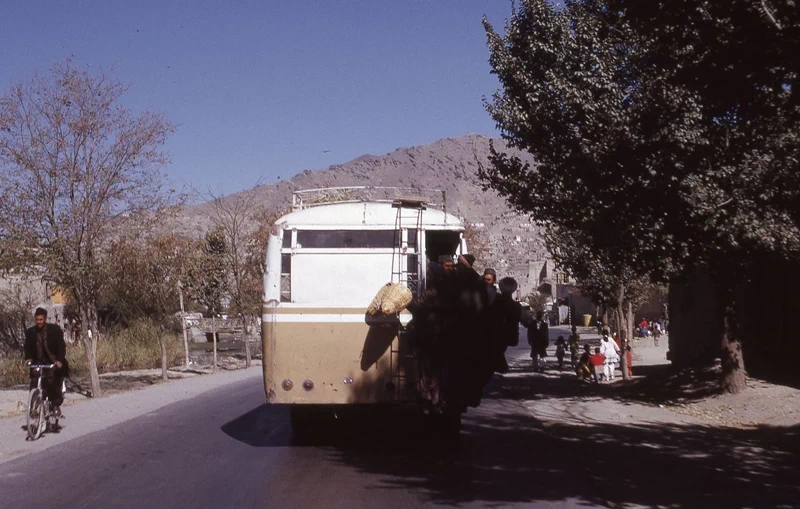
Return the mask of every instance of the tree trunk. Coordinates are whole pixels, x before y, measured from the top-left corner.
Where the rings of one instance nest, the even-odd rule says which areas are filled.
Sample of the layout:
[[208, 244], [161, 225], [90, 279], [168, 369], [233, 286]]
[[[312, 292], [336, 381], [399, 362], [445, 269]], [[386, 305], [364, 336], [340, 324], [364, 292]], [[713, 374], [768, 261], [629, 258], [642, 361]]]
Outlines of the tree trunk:
[[[102, 396], [96, 357], [98, 336], [96, 314], [92, 303], [82, 303], [80, 310], [82, 325], [81, 330], [84, 349], [90, 376], [91, 392], [93, 398]], [[91, 338], [89, 332], [89, 331], [91, 331]]]
[[618, 284], [617, 297], [617, 305], [615, 309], [615, 315], [618, 326], [620, 345], [620, 369], [622, 373], [623, 382], [630, 379], [627, 358], [625, 352], [629, 337], [627, 328], [622, 325], [627, 323], [624, 319], [625, 288], [623, 283]]
[[179, 281], [178, 285], [180, 305], [181, 316], [182, 330], [184, 343], [185, 353], [185, 358], [184, 365], [185, 369], [188, 369], [190, 360], [189, 357], [189, 353], [188, 336], [186, 326], [185, 312], [183, 296], [182, 287], [181, 283]]
[[245, 363], [245, 367], [246, 369], [251, 367], [251, 354], [249, 342], [249, 332], [248, 319], [243, 316], [243, 328], [244, 336], [245, 354], [246, 358]]
[[634, 336], [634, 317], [633, 313], [632, 302], [626, 302], [625, 311], [625, 327], [627, 332], [628, 338], [632, 339]]
[[216, 373], [217, 365], [217, 337], [216, 328], [215, 317], [216, 316], [212, 315], [212, 330], [213, 352], [213, 358], [212, 373]]
[[166, 342], [164, 334], [161, 326], [159, 324], [157, 331], [159, 341], [161, 348], [161, 357], [162, 379], [164, 381], [168, 381], [167, 351], [166, 346]]
[[738, 393], [746, 389], [746, 374], [743, 356], [741, 339], [739, 335], [736, 313], [736, 297], [734, 285], [727, 281], [723, 281], [717, 284], [717, 295], [718, 315], [721, 322], [720, 332], [721, 348], [721, 391], [728, 393]]

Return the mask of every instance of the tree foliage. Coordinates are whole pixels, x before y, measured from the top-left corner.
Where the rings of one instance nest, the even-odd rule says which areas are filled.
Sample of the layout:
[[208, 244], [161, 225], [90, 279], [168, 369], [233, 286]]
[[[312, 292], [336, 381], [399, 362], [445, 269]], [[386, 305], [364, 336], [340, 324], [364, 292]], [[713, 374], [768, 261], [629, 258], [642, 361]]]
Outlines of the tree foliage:
[[207, 232], [204, 238], [199, 243], [199, 248], [191, 265], [188, 270], [186, 281], [194, 300], [206, 307], [208, 313], [212, 316], [220, 315], [223, 310], [222, 302], [228, 291], [227, 278], [225, 259], [227, 248], [224, 234], [218, 229], [214, 229]]
[[187, 277], [191, 261], [192, 243], [173, 234], [163, 233], [156, 233], [143, 238], [124, 236], [113, 242], [106, 259], [109, 267], [109, 286], [114, 290], [109, 293], [107, 303], [126, 315], [127, 321], [144, 320], [152, 321], [162, 352], [162, 377], [165, 382], [168, 378], [167, 372], [168, 360], [165, 334], [170, 330], [173, 323], [172, 314], [179, 309], [178, 283]]
[[89, 328], [95, 331], [91, 339], [85, 333], [83, 339], [91, 375], [93, 395], [100, 395], [100, 389], [95, 360], [97, 333], [97, 300], [105, 285], [104, 255], [110, 239], [132, 221], [139, 225], [145, 224], [170, 202], [171, 192], [166, 188], [160, 169], [168, 161], [162, 147], [174, 128], [161, 114], [144, 111], [137, 114], [119, 104], [127, 88], [108, 73], [79, 68], [69, 60], [54, 65], [47, 75], [35, 74], [31, 80], [15, 85], [0, 100], [0, 163], [3, 177], [0, 181], [0, 236], [12, 254], [28, 253], [36, 262], [28, 264], [50, 281], [67, 290], [80, 312], [84, 331]]
[[800, 248], [797, 207], [800, 202], [800, 183], [796, 178], [800, 146], [798, 142], [797, 9], [784, 2], [649, 2], [573, 0], [558, 9], [546, 0], [523, 0], [510, 16], [502, 36], [484, 19], [492, 67], [502, 87], [486, 105], [509, 145], [533, 153], [537, 163], [534, 168], [515, 157], [493, 151], [492, 164], [481, 176], [519, 210], [530, 213], [549, 233], [552, 247], [557, 236], [579, 239], [580, 258], [567, 259], [569, 271], [599, 263], [610, 273], [632, 282], [644, 277], [664, 282], [702, 264], [717, 282], [723, 320], [724, 385], [731, 391], [743, 387], [744, 371], [732, 313], [736, 282], [756, 252], [765, 251], [791, 256]]
[[244, 327], [244, 336], [246, 367], [250, 367], [251, 357], [249, 338], [250, 327], [254, 322], [254, 317], [261, 314], [261, 297], [263, 290], [263, 269], [266, 257], [266, 244], [269, 228], [277, 217], [268, 210], [258, 207], [256, 203], [257, 195], [251, 191], [228, 196], [217, 196], [210, 192], [208, 202], [212, 212], [211, 217], [216, 232], [225, 242], [223, 256], [225, 275], [225, 287], [230, 298], [230, 314], [241, 317]]

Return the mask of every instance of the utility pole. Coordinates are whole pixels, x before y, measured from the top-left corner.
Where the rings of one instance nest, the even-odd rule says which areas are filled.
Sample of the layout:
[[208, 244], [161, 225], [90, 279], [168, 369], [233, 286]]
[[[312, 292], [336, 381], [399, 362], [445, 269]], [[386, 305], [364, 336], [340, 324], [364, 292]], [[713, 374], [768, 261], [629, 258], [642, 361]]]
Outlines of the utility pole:
[[216, 323], [215, 319], [216, 315], [212, 310], [212, 329], [213, 351], [213, 360], [212, 373], [216, 373], [217, 365], [217, 342]]
[[185, 352], [185, 368], [188, 369], [189, 367], [189, 353], [188, 338], [186, 326], [184, 303], [183, 296], [182, 288], [182, 284], [179, 280], [176, 286], [178, 286], [181, 316], [182, 329], [184, 342]]

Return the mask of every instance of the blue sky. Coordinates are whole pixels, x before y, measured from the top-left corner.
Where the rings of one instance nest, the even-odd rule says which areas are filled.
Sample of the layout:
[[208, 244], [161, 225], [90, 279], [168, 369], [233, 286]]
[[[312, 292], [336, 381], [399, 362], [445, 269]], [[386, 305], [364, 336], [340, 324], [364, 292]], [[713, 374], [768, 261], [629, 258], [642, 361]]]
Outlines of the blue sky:
[[4, 0], [0, 8], [0, 88], [4, 93], [11, 84], [30, 77], [34, 69], [45, 71], [51, 64], [70, 56], [79, 64], [113, 69], [115, 76], [132, 87], [123, 100], [128, 108], [162, 111], [179, 127], [166, 146], [172, 161], [165, 171], [178, 186], [188, 184], [227, 193], [250, 187], [259, 179], [266, 184], [302, 171], [344, 162], [366, 153], [381, 155], [400, 147], [428, 143], [444, 137], [475, 133], [496, 135], [494, 123], [484, 110], [480, 99], [498, 86], [490, 74], [481, 17], [484, 13], [498, 29], [511, 11], [510, 0], [239, 1], [235, 2], [175, 1], [64, 1]]

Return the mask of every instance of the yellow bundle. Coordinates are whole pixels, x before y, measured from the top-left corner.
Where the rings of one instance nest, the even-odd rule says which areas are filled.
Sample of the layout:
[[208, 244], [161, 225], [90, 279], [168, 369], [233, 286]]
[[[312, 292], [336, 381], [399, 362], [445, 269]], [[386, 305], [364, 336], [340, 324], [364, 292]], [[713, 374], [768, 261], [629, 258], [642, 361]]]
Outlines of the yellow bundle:
[[413, 297], [412, 292], [408, 289], [406, 285], [399, 283], [386, 283], [378, 292], [368, 307], [367, 312], [370, 315], [376, 315], [380, 313], [387, 315], [397, 314], [408, 306], [411, 302]]

